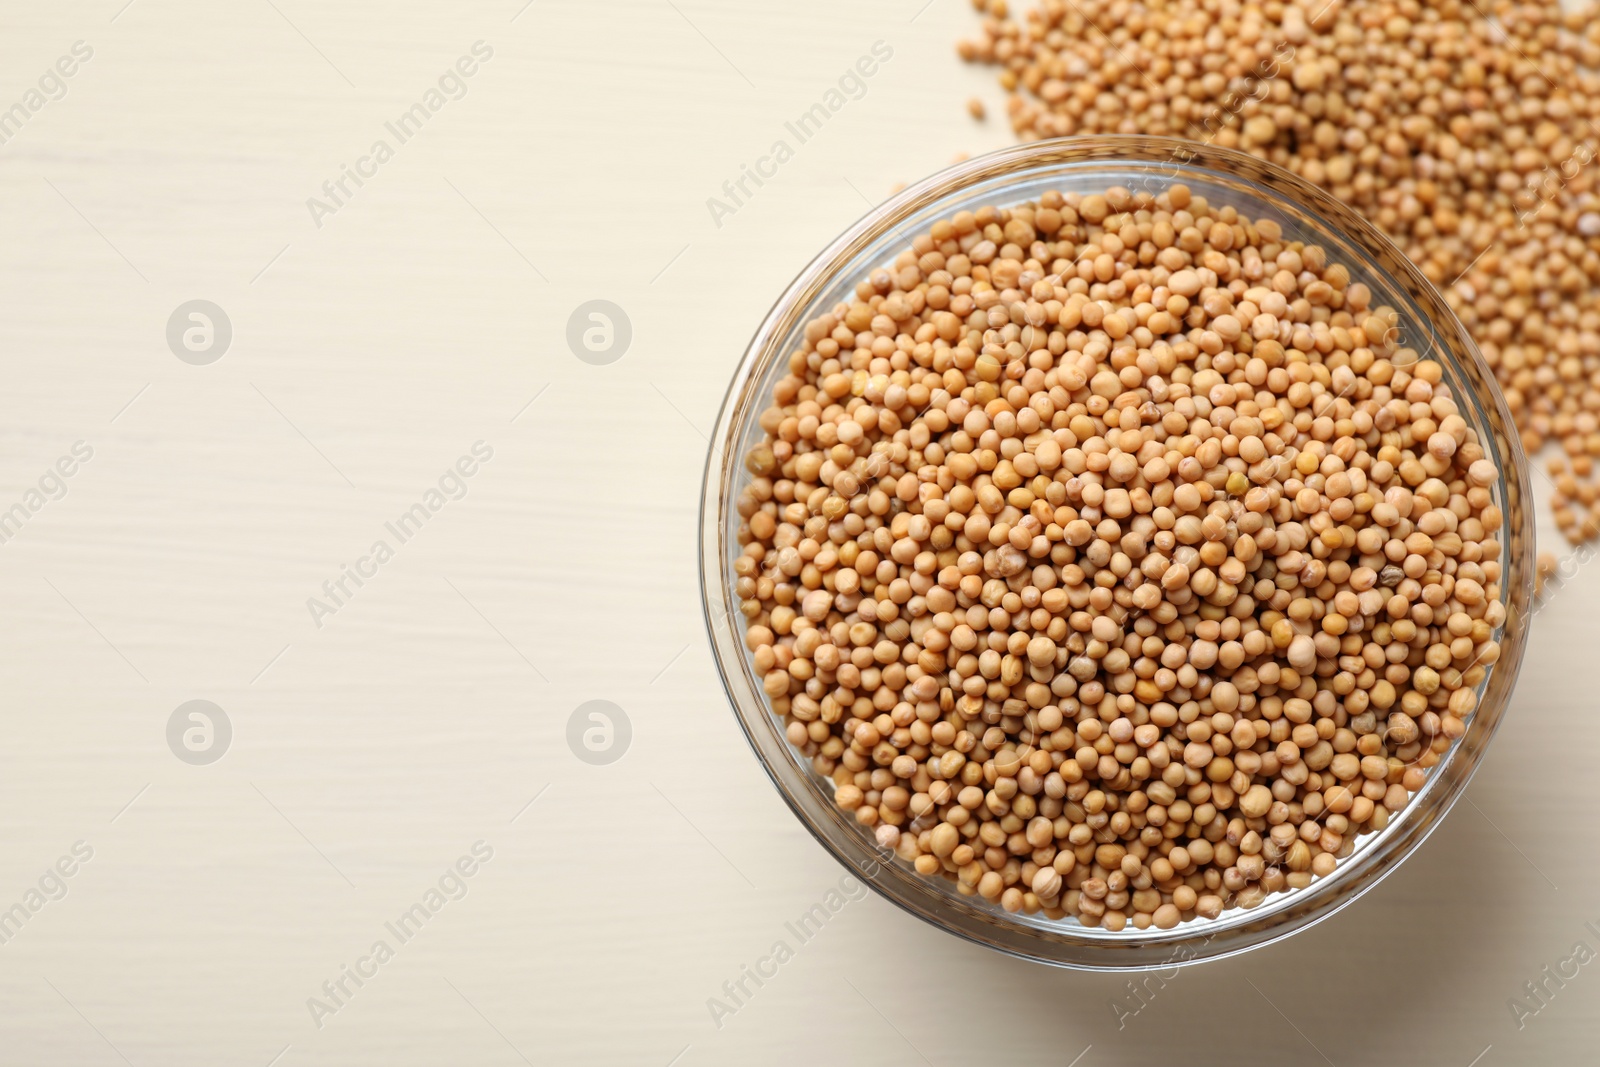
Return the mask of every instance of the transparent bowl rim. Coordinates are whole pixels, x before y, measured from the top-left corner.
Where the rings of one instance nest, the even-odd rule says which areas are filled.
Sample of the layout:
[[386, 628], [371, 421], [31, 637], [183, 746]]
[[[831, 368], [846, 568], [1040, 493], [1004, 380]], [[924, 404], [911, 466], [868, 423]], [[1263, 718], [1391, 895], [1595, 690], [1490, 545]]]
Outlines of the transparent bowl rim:
[[[1533, 512], [1529, 465], [1493, 374], [1472, 339], [1433, 284], [1366, 218], [1299, 177], [1242, 152], [1167, 138], [1117, 136], [1036, 140], [957, 163], [896, 194], [858, 219], [809, 263], [779, 297], [753, 336], [731, 380], [712, 435], [701, 493], [700, 582], [703, 614], [718, 673], [745, 738], [785, 802], [820, 845], [882, 896], [916, 917], [967, 940], [1021, 958], [1072, 969], [1111, 970], [1180, 966], [1233, 955], [1280, 940], [1326, 919], [1372, 888], [1415, 851], [1463, 794], [1499, 724], [1521, 666], [1533, 589]], [[1244, 183], [1244, 194], [1291, 208], [1315, 229], [1346, 239], [1367, 269], [1416, 306], [1438, 343], [1436, 356], [1465, 387], [1464, 413], [1501, 472], [1494, 491], [1507, 521], [1501, 530], [1502, 594], [1508, 613], [1500, 634], [1501, 656], [1493, 666], [1466, 730], [1393, 822], [1311, 887], [1278, 894], [1253, 910], [1233, 909], [1214, 920], [1197, 920], [1166, 931], [1126, 929], [1118, 933], [1008, 914], [949, 892], [943, 880], [925, 878], [883, 852], [832, 804], [790, 754], [764, 694], [751, 680], [742, 635], [735, 629], [727, 564], [731, 501], [723, 492], [739, 474], [739, 439], [762, 402], [741, 412], [740, 405], [783, 353], [777, 348], [797, 323], [815, 313], [815, 303], [842, 268], [894, 232], [906, 219], [958, 199], [982, 183], [1020, 184], [1049, 172], [1100, 168], [1164, 171], [1163, 181]], [[995, 203], [1006, 204], [1004, 188], [995, 188]]]

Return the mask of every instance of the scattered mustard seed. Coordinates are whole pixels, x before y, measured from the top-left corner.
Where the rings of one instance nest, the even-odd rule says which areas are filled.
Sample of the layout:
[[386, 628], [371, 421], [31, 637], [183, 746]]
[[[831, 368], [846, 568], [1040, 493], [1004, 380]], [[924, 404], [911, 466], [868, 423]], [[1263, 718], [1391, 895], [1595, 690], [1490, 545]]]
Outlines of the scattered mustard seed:
[[1142, 133], [1172, 136], [1244, 150], [1299, 174], [1370, 217], [1440, 287], [1492, 366], [1530, 455], [1550, 444], [1554, 524], [1573, 543], [1600, 535], [1600, 135], [1600, 24], [1590, 10], [1563, 12], [1558, 0], [1146, 0], [1043, 0], [1018, 19], [998, 0], [973, 0], [984, 17], [977, 37], [957, 47], [964, 59], [998, 65], [1014, 131], [1025, 140], [1080, 134]]

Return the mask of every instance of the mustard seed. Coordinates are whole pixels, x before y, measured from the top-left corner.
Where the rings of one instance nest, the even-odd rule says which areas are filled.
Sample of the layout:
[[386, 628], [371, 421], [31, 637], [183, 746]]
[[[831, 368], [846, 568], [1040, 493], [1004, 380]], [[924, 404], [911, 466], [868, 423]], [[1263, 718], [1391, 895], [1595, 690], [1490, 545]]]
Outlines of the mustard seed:
[[1503, 622], [1501, 514], [1489, 491], [1499, 477], [1433, 361], [1400, 343], [1389, 310], [1325, 252], [1175, 185], [1164, 192], [1045, 193], [1037, 201], [942, 219], [840, 303], [809, 321], [765, 412], [738, 499], [738, 587], [752, 664], [789, 741], [832, 786], [835, 803], [915, 871], [1003, 909], [1117, 929], [1166, 929], [1313, 884], [1404, 806], [1467, 728]]
[[[1383, 229], [1443, 292], [1491, 365], [1528, 453], [1548, 452], [1555, 525], [1573, 543], [1600, 536], [1600, 285], [1600, 188], [1595, 165], [1600, 149], [1600, 36], [1589, 14], [1565, 14], [1559, 1], [1385, 0], [1195, 3], [1191, 0], [1044, 0], [1020, 16], [999, 0], [973, 0], [983, 17], [978, 34], [958, 47], [963, 59], [1000, 66], [1013, 129], [1025, 141], [1068, 135], [1141, 133], [1176, 137], [1246, 151], [1321, 186]], [[1318, 306], [1347, 287], [1341, 267], [1309, 279], [1317, 264], [1279, 252], [1261, 258], [1261, 289]], [[1235, 231], [1219, 218], [1203, 229], [1188, 217], [1142, 235], [1156, 257], [1229, 247]], [[1245, 336], [1268, 339], [1281, 314], [1253, 300], [1255, 317], [1206, 306], [1211, 328], [1195, 342], [1208, 350]], [[1402, 477], [1415, 486], [1464, 442], [1444, 412]], [[1168, 279], [1168, 298], [1194, 299], [1193, 269], [1187, 264]], [[1481, 459], [1468, 484], [1487, 487], [1495, 474]], [[1092, 197], [1080, 219], [1098, 224], [1107, 210]]]

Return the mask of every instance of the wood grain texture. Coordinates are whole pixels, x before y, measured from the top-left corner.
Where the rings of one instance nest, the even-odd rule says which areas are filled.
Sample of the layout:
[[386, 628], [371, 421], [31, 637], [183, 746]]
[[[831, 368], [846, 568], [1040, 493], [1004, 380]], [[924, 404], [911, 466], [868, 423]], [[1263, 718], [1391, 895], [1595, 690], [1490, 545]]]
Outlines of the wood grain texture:
[[[80, 840], [94, 853], [0, 950], [0, 1064], [719, 1064], [820, 1062], [1106, 1064], [1261, 1058], [1292, 1065], [1592, 1063], [1600, 1024], [1600, 976], [1583, 969], [1519, 1032], [1506, 1004], [1600, 920], [1592, 801], [1596, 568], [1586, 568], [1540, 618], [1512, 715], [1464, 804], [1405, 867], [1354, 907], [1288, 943], [1179, 975], [1118, 1027], [1126, 978], [1056, 972], [989, 954], [921, 925], [873, 896], [851, 904], [719, 1028], [706, 1006], [841, 874], [780, 803], [735, 727], [704, 642], [693, 559], [704, 439], [741, 348], [779, 290], [817, 250], [899, 182], [1009, 141], [1000, 93], [951, 49], [973, 16], [961, 0], [789, 3], [724, 0], [477, 0], [461, 3], [99, 1], [5, 7], [0, 110], [19, 100], [80, 39], [94, 54], [1, 148], [0, 511], [12, 505], [78, 440], [94, 454], [0, 551], [6, 739], [0, 763], [0, 910], [18, 902]], [[847, 105], [720, 226], [706, 206], [879, 40], [894, 54]], [[320, 628], [306, 606], [480, 440], [494, 456]], [[319, 228], [306, 206], [481, 39], [494, 55]], [[165, 725], [177, 705], [198, 697], [225, 708], [234, 736], [224, 759], [191, 767], [168, 750]], [[634, 336], [622, 360], [592, 367], [567, 350], [568, 315], [597, 297], [625, 308]], [[634, 734], [623, 760], [589, 767], [567, 749], [568, 716], [595, 698], [624, 707]], [[201, 297], [226, 309], [232, 347], [208, 367], [179, 362], [164, 338], [174, 308]], [[494, 856], [404, 945], [385, 930], [481, 839]], [[382, 938], [395, 954], [318, 1027], [306, 1003]], [[976, 94], [992, 118], [973, 124], [962, 105]]]

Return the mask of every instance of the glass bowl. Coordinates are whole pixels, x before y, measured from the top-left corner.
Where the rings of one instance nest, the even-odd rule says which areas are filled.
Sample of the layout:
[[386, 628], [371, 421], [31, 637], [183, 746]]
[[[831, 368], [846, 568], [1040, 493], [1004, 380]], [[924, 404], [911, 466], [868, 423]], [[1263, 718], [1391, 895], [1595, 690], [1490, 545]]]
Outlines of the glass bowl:
[[[824, 847], [896, 905], [946, 931], [1006, 953], [1058, 966], [1099, 970], [1179, 965], [1234, 954], [1301, 931], [1347, 905], [1393, 870], [1423, 841], [1464, 791], [1502, 717], [1522, 659], [1533, 580], [1534, 539], [1528, 464], [1490, 368], [1438, 291], [1382, 234], [1357, 213], [1296, 176], [1243, 153], [1161, 137], [1062, 138], [1018, 146], [958, 164], [901, 192], [851, 226], [804, 269], [768, 313], [735, 371], [712, 438], [701, 502], [701, 587], [710, 640], [723, 682], [745, 735], [789, 807]], [[1252, 909], [1232, 908], [1214, 919], [1196, 918], [1173, 928], [1113, 931], [1001, 908], [959, 893], [951, 880], [919, 875], [831, 802], [833, 785], [789, 744], [752, 667], [732, 586], [739, 516], [733, 502], [748, 477], [741, 458], [762, 436], [757, 420], [810, 319], [851, 296], [856, 283], [909, 247], [910, 236], [962, 210], [1011, 206], [1053, 190], [1091, 193], [1117, 186], [1155, 194], [1178, 182], [1217, 205], [1233, 205], [1245, 216], [1278, 221], [1286, 239], [1319, 244], [1373, 292], [1372, 306], [1395, 309], [1404, 344], [1438, 361], [1463, 416], [1501, 474], [1491, 491], [1506, 520], [1500, 535], [1506, 621], [1496, 636], [1502, 652], [1478, 688], [1479, 705], [1459, 737], [1405, 808], [1381, 831], [1360, 836], [1332, 874], [1267, 898]]]

